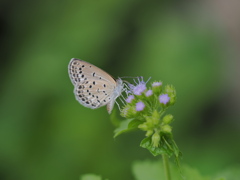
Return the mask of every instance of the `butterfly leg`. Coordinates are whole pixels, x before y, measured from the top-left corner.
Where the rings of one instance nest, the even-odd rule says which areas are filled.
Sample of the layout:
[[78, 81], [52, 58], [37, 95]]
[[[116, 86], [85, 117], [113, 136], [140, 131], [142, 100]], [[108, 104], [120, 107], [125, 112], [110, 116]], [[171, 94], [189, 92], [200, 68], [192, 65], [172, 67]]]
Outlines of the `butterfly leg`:
[[119, 98], [123, 105], [125, 106], [126, 105], [126, 101], [125, 97], [121, 94]]
[[120, 112], [122, 112], [122, 111], [118, 102], [116, 100], [116, 103]]

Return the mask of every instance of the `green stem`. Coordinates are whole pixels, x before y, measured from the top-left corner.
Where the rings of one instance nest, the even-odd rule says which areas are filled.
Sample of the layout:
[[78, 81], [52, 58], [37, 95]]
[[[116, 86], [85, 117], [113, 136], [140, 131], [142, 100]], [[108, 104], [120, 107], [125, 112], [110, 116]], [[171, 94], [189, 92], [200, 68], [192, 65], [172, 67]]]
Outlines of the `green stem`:
[[162, 154], [163, 164], [166, 178], [166, 180], [171, 180], [170, 174], [170, 170], [169, 166], [168, 159], [167, 155]]

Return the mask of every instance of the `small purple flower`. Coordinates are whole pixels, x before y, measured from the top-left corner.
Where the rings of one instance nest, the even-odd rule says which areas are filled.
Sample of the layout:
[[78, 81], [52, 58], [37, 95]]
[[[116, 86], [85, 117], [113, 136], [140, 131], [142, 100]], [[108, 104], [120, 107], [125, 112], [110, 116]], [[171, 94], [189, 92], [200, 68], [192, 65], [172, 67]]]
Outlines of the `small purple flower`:
[[154, 87], [161, 86], [162, 84], [162, 82], [153, 82], [152, 85]]
[[168, 94], [163, 94], [159, 96], [159, 100], [161, 104], [162, 103], [166, 105], [170, 100], [170, 96], [169, 98]]
[[136, 111], [141, 111], [145, 108], [145, 104], [143, 102], [139, 102], [137, 103], [136, 104]]
[[144, 90], [145, 92], [146, 88], [146, 84], [143, 82], [141, 82], [133, 88], [133, 93], [136, 95], [141, 95]]
[[148, 90], [145, 94], [146, 96], [147, 97], [151, 96], [153, 94], [152, 90]]
[[131, 91], [129, 91], [136, 95], [141, 95], [143, 91], [144, 92], [147, 88], [146, 87], [146, 82], [144, 82], [143, 77], [139, 77], [138, 80], [138, 81], [137, 83], [134, 79], [134, 81], [136, 84], [136, 86], [133, 86], [135, 85], [128, 83], [130, 84], [128, 84]]
[[128, 83], [128, 85], [130, 89], [129, 93], [131, 93], [133, 90], [135, 86], [132, 84]]
[[131, 103], [134, 98], [134, 97], [135, 96], [131, 95], [127, 97], [126, 101], [127, 103]]

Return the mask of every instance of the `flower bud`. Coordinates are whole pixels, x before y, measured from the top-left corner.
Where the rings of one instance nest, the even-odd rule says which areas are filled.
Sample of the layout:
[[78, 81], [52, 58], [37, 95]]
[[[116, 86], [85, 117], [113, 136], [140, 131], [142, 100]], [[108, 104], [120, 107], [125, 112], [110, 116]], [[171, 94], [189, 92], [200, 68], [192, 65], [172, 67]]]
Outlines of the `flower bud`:
[[126, 118], [131, 118], [135, 117], [136, 113], [137, 113], [135, 109], [135, 106], [133, 106], [129, 104], [127, 105], [123, 108], [121, 112], [121, 116], [122, 116]]
[[152, 114], [152, 121], [154, 125], [158, 125], [160, 120], [160, 115], [157, 110], [154, 110]]
[[154, 147], [158, 147], [160, 142], [160, 134], [157, 132], [155, 132], [152, 136], [152, 146]]
[[147, 116], [146, 118], [145, 116], [146, 122], [149, 124], [147, 125], [152, 125], [153, 124], [153, 120], [151, 116]]
[[145, 117], [146, 121], [147, 122], [145, 122], [148, 128], [149, 131], [150, 129], [153, 130], [154, 128], [153, 118], [151, 117]]
[[176, 101], [176, 95], [172, 95], [171, 97], [170, 95], [170, 105], [174, 105]]
[[161, 93], [162, 89], [162, 82], [160, 81], [158, 82], [153, 82], [152, 85], [152, 89], [155, 95], [156, 94], [157, 96]]
[[162, 132], [170, 134], [172, 131], [172, 127], [167, 124], [165, 125], [163, 125], [162, 128]]
[[148, 129], [148, 127], [146, 123], [145, 123], [138, 125], [138, 128], [144, 131], [147, 131]]
[[145, 135], [148, 137], [153, 134], [153, 130], [148, 130]]
[[164, 91], [165, 92], [169, 95], [170, 99], [169, 105], [170, 104], [171, 105], [175, 104], [176, 98], [176, 91], [174, 87], [175, 86], [170, 85], [166, 85]]
[[167, 115], [163, 117], [163, 122], [164, 124], [168, 124], [172, 122], [173, 118], [174, 117], [170, 114]]

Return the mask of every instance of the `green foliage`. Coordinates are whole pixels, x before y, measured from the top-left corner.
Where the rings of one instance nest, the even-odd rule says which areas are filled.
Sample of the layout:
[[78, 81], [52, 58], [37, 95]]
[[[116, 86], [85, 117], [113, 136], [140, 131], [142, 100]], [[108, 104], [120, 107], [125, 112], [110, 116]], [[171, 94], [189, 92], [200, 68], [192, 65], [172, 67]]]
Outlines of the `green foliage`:
[[[132, 167], [133, 174], [135, 178], [135, 180], [148, 180], [146, 179], [153, 180], [158, 180], [160, 179], [164, 180], [165, 178], [164, 169], [163, 165], [161, 161], [152, 161], [147, 160], [143, 161], [135, 161]], [[182, 165], [182, 175], [183, 173], [182, 177], [180, 172], [179, 174], [179, 170], [174, 164], [170, 163], [171, 175], [171, 179], [174, 180], [182, 180], [186, 179], [187, 180], [210, 180], [210, 178], [209, 177], [205, 177], [198, 172], [197, 170], [186, 165]]]
[[[180, 173], [178, 168], [172, 163], [170, 163], [171, 176], [171, 180], [239, 180], [240, 176], [240, 168], [239, 166], [235, 166], [222, 171], [218, 173], [212, 177], [203, 175], [196, 169], [184, 164], [181, 167], [182, 172]], [[134, 180], [157, 180], [161, 179], [164, 180], [165, 178], [165, 174], [163, 165], [162, 161], [155, 161], [146, 160], [142, 161], [135, 161], [132, 165], [132, 173], [134, 177]], [[101, 176], [99, 176], [92, 174], [86, 174], [82, 176], [81, 176], [80, 180], [102, 180]]]
[[162, 137], [160, 141], [160, 145], [157, 147], [152, 146], [152, 141], [151, 137], [147, 137], [142, 140], [140, 146], [147, 149], [155, 156], [163, 154], [169, 155], [167, 156], [171, 157], [172, 155], [176, 155], [175, 156], [178, 160], [179, 158], [181, 155], [181, 154], [172, 137], [166, 135]]
[[129, 132], [137, 129], [139, 124], [141, 124], [141, 121], [134, 119], [126, 119], [128, 120], [123, 120], [120, 124], [120, 126], [114, 130], [114, 138], [118, 136], [123, 133]]
[[135, 161], [132, 166], [132, 172], [136, 180], [145, 180], [149, 179], [150, 180], [165, 179], [163, 164], [162, 165], [159, 161], [153, 162], [152, 162], [148, 160], [144, 161]]
[[84, 174], [86, 175], [82, 175], [80, 178], [80, 180], [102, 180], [101, 176], [100, 176], [93, 174]]
[[226, 169], [225, 169], [222, 171], [216, 174], [214, 180], [239, 180], [240, 178], [240, 167], [238, 164], [237, 166], [229, 167]]

